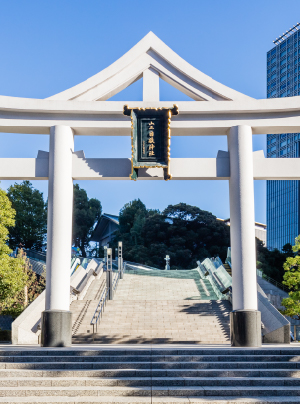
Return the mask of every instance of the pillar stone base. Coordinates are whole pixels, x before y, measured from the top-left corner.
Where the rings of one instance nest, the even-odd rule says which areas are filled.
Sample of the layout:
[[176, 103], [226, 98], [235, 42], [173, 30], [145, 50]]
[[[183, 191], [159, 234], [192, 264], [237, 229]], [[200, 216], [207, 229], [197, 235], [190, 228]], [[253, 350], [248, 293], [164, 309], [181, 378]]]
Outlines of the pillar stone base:
[[230, 320], [231, 342], [231, 346], [238, 347], [261, 347], [261, 312], [256, 310], [237, 310], [230, 313]]
[[42, 330], [41, 335], [41, 347], [68, 347], [72, 345], [72, 312], [68, 311], [58, 310], [47, 310], [42, 312], [42, 316], [41, 327]]

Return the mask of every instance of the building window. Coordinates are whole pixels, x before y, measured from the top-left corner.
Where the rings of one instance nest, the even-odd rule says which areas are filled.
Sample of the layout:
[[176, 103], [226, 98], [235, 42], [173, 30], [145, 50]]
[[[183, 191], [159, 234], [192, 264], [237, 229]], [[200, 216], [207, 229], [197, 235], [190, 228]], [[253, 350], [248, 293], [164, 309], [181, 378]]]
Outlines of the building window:
[[283, 68], [280, 70], [280, 74], [284, 73], [287, 69], [285, 66], [284, 68]]
[[283, 150], [281, 150], [280, 153], [281, 157], [283, 155], [286, 155], [287, 150], [285, 149]]
[[272, 138], [274, 139], [271, 139], [271, 144], [275, 143], [276, 142], [276, 138]]
[[270, 151], [272, 152], [276, 150], [276, 145], [272, 147], [271, 147]]
[[280, 62], [280, 66], [284, 65], [286, 63], [286, 59], [284, 59]]
[[280, 55], [281, 58], [285, 56], [287, 52], [285, 51], [287, 50], [283, 51]]
[[286, 87], [286, 84], [282, 84], [284, 85], [281, 85], [280, 89], [282, 90], [283, 89]]
[[285, 81], [283, 80], [287, 80], [285, 79], [287, 78], [285, 74], [284, 76], [280, 78], [280, 82]]
[[272, 74], [271, 79], [272, 81], [275, 77], [276, 79], [276, 73], [274, 73], [275, 74]]
[[280, 147], [282, 147], [286, 146], [287, 142], [285, 141], [284, 141], [280, 143]]
[[276, 53], [276, 48], [275, 48], [271, 51], [271, 55], [277, 54]]

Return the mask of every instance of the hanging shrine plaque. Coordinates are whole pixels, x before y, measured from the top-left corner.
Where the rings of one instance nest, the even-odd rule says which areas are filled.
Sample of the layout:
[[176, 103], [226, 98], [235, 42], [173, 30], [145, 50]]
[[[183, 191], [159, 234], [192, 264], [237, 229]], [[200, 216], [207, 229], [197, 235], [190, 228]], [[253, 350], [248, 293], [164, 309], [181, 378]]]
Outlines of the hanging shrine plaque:
[[129, 108], [126, 104], [124, 107], [124, 115], [131, 116], [131, 143], [132, 147], [131, 170], [130, 178], [134, 180], [138, 179], [138, 168], [151, 168], [162, 167], [164, 170], [164, 180], [171, 179], [170, 166], [170, 149], [171, 131], [170, 127], [171, 121], [171, 115], [178, 115], [178, 108], [175, 104], [172, 108]]

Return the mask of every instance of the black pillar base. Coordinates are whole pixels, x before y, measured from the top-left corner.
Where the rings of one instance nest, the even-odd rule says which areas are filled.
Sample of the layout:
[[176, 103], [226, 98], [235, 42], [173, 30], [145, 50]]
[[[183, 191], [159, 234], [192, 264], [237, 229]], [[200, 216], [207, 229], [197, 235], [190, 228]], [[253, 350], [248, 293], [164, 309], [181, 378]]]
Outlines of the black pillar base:
[[230, 321], [231, 341], [231, 345], [235, 347], [261, 347], [261, 312], [254, 310], [238, 310], [230, 312]]
[[56, 310], [50, 310], [42, 312], [41, 330], [41, 347], [68, 347], [72, 345], [72, 312], [68, 311]]

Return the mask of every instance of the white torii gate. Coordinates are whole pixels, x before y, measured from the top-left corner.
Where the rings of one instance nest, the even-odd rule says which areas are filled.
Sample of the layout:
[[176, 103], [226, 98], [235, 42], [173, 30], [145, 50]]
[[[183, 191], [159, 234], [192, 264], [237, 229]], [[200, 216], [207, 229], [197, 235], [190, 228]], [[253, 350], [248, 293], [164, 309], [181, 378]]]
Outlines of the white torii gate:
[[[257, 309], [256, 262], [254, 219], [254, 198], [253, 179], [300, 180], [300, 159], [266, 159], [262, 151], [252, 153], [252, 134], [300, 133], [300, 97], [256, 100], [219, 83], [190, 65], [151, 32], [128, 52], [106, 69], [74, 87], [46, 99], [31, 99], [0, 96], [0, 131], [8, 133], [41, 134], [50, 134], [49, 152], [39, 152], [37, 158], [0, 158], [0, 179], [19, 180], [49, 180], [47, 254], [46, 304], [42, 319], [42, 346], [67, 346], [71, 344], [71, 315], [69, 304], [69, 274], [72, 226], [73, 180], [128, 180], [131, 169], [130, 159], [89, 159], [79, 152], [74, 152], [74, 135], [99, 136], [131, 136], [130, 118], [123, 115], [124, 103], [131, 107], [171, 107], [175, 103], [179, 108], [179, 115], [172, 118], [171, 126], [172, 136], [206, 136], [223, 135], [228, 137], [228, 152], [219, 151], [217, 158], [171, 158], [170, 169], [172, 180], [229, 180], [232, 260], [233, 308], [231, 315], [231, 341], [233, 346], [257, 346], [261, 345], [260, 314]], [[143, 77], [143, 102], [115, 102], [106, 100]], [[184, 102], [159, 102], [159, 77], [195, 100]], [[139, 180], [163, 180], [163, 168], [139, 169]]]

